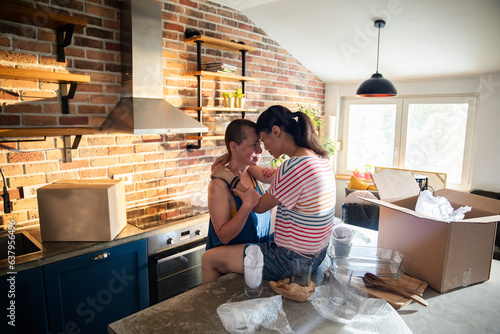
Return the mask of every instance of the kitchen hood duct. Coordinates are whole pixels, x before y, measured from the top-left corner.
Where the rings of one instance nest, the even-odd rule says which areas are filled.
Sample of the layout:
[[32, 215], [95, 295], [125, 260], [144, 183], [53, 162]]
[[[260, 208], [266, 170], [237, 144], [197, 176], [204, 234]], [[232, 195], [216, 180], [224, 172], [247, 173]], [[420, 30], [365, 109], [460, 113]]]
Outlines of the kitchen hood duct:
[[159, 2], [147, 0], [127, 0], [121, 2], [121, 51], [122, 73], [122, 98], [109, 115], [100, 128], [101, 131], [113, 131], [137, 134], [162, 134], [207, 132], [208, 128], [193, 118], [163, 99], [162, 38], [161, 6]]

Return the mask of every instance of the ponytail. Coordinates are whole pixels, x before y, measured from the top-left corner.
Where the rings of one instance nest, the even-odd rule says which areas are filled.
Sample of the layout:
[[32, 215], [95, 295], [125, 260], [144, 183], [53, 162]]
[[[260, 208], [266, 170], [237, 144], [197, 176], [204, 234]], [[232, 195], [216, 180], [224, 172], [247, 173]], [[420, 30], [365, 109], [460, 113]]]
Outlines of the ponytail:
[[258, 133], [264, 132], [269, 134], [273, 126], [277, 125], [282, 130], [286, 132], [292, 136], [296, 145], [300, 147], [303, 147], [311, 150], [321, 157], [324, 158], [328, 156], [328, 152], [326, 150], [321, 144], [318, 137], [311, 120], [305, 113], [299, 111], [293, 113], [288, 109], [282, 106], [276, 105], [270, 107], [259, 116], [256, 124]]

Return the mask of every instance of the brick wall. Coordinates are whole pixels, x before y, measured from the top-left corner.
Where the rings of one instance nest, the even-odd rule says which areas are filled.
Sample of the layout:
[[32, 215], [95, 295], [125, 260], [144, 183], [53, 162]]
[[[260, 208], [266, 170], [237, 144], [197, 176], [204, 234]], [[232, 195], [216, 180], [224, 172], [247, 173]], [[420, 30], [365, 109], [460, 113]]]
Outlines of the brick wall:
[[[18, 227], [38, 224], [37, 198], [25, 198], [23, 187], [49, 183], [59, 179], [112, 178], [114, 174], [133, 173], [133, 183], [126, 186], [126, 200], [129, 207], [160, 200], [162, 203], [136, 208], [128, 212], [128, 221], [143, 224], [159, 219], [175, 219], [196, 213], [190, 204], [191, 198], [206, 186], [213, 158], [225, 151], [223, 141], [203, 141], [201, 150], [187, 151], [185, 135], [147, 135], [139, 136], [109, 133], [84, 136], [70, 163], [65, 162], [63, 137], [48, 137], [42, 142], [0, 142], [0, 164], [8, 180], [8, 190], [13, 203], [13, 213], [1, 215], [0, 225], [5, 226], [9, 220], [15, 219]], [[45, 0], [19, 2], [39, 9], [40, 13], [53, 12], [69, 15], [84, 15], [88, 22], [87, 27], [75, 31], [72, 44], [66, 48], [66, 63], [57, 63], [54, 30], [0, 20], [0, 66], [63, 72], [90, 75], [91, 83], [79, 84], [74, 99], [69, 102], [69, 115], [61, 114], [60, 92], [58, 84], [20, 80], [0, 79], [0, 127], [6, 128], [37, 126], [77, 126], [98, 127], [120, 99], [120, 61], [119, 2], [115, 0]], [[163, 0], [162, 5], [163, 35], [164, 99], [179, 107], [196, 106], [196, 79], [183, 74], [196, 69], [196, 47], [183, 42], [185, 28], [198, 29], [202, 34], [228, 40], [239, 40], [258, 48], [247, 55], [247, 75], [259, 79], [246, 85], [247, 107], [257, 108], [259, 112], [274, 104], [281, 104], [295, 110], [298, 103], [308, 104], [320, 110], [324, 109], [325, 85], [261, 29], [239, 12], [208, 1], [180, 0]], [[202, 87], [203, 105], [222, 105], [222, 91], [234, 91], [240, 85], [233, 81], [205, 80]], [[203, 48], [203, 62], [219, 60], [241, 65], [239, 54]], [[213, 113], [205, 115], [203, 122], [214, 130], [214, 116], [220, 116], [229, 120], [242, 115]], [[246, 117], [256, 121], [259, 113], [248, 113]], [[271, 156], [264, 156], [263, 163], [268, 162]]]

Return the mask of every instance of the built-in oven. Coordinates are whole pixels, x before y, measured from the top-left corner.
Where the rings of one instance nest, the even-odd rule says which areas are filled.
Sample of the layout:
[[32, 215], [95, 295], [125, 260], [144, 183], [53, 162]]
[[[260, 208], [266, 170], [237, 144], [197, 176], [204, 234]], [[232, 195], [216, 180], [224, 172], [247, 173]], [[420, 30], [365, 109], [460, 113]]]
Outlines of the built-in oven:
[[202, 284], [201, 258], [206, 246], [206, 238], [208, 231], [208, 221], [203, 223], [198, 223], [194, 225], [181, 228], [165, 233], [148, 238], [148, 260], [150, 299], [151, 305], [172, 297]]

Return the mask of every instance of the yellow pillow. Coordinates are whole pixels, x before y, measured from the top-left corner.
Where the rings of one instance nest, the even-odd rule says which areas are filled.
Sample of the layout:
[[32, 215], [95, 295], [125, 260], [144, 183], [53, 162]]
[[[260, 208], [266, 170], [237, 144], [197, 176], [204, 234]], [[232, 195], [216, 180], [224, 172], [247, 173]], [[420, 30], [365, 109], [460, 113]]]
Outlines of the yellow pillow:
[[352, 175], [350, 181], [348, 185], [348, 189], [367, 190], [369, 186], [367, 183], [360, 180], [353, 176]]
[[375, 185], [369, 185], [367, 190], [373, 191], [377, 191], [377, 189]]

